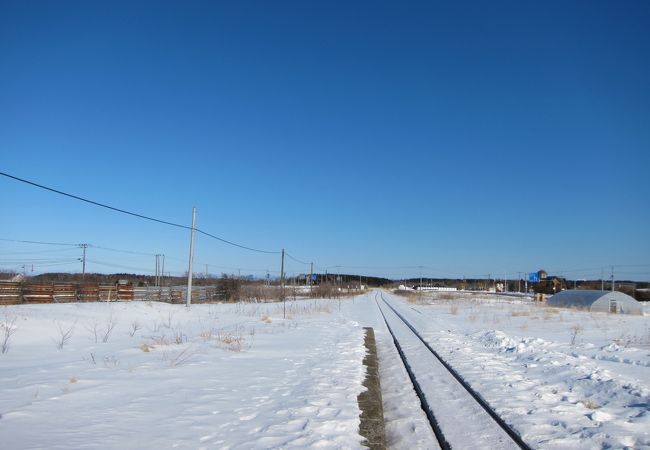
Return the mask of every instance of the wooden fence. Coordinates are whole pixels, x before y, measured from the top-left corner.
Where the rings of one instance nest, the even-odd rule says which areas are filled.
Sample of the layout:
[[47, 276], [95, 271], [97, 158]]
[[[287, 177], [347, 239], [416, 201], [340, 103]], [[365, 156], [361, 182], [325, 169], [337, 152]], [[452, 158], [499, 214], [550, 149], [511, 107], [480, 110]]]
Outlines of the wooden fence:
[[[37, 284], [17, 282], [0, 281], [0, 305], [17, 304], [46, 303], [81, 302], [114, 301], [157, 301], [180, 304], [185, 303], [186, 295], [186, 287], [182, 286], [164, 287], [135, 287], [129, 284], [63, 283], [43, 283]], [[200, 286], [192, 289], [192, 303], [201, 303], [221, 301], [226, 300], [226, 292], [214, 286]]]

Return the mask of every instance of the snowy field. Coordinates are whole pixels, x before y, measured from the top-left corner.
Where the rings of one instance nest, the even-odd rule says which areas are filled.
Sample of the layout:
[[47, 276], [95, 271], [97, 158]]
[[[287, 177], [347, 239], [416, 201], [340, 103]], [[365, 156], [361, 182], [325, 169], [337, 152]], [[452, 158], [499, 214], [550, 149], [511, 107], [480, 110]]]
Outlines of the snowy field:
[[365, 353], [363, 328], [341, 315], [331, 313], [332, 302], [287, 302], [287, 317], [284, 321], [282, 304], [194, 305], [188, 310], [185, 306], [142, 302], [7, 306], [0, 309], [0, 321], [15, 323], [8, 351], [0, 356], [0, 447], [6, 449], [43, 448], [51, 449], [109, 448], [113, 449], [208, 448], [289, 448], [319, 447], [360, 448], [358, 397], [366, 374], [361, 362]]
[[399, 299], [401, 309], [419, 329], [426, 330], [425, 337], [523, 436], [524, 440], [536, 448], [650, 448], [650, 319], [646, 305], [645, 316], [629, 316], [551, 308], [536, 302], [486, 295], [455, 294], [428, 294], [420, 298]]
[[[238, 304], [182, 306], [151, 302], [99, 303], [4, 306], [0, 310], [0, 338], [8, 328], [13, 330], [5, 353], [0, 355], [0, 447], [9, 449], [58, 448], [360, 448], [358, 395], [363, 389], [363, 326], [374, 326], [377, 340], [388, 444], [392, 448], [434, 448], [433, 437], [376, 306], [374, 292], [352, 299], [287, 302], [287, 316], [283, 318], [282, 304]], [[435, 292], [408, 299], [384, 292], [384, 296], [425, 332], [425, 336], [534, 448], [650, 448], [650, 316], [626, 316], [552, 309], [528, 300]]]

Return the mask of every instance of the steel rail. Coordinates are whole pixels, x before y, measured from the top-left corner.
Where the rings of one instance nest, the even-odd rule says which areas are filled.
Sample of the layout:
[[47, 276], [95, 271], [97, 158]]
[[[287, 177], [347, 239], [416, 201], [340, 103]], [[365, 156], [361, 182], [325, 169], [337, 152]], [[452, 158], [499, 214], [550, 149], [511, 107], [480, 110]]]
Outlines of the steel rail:
[[[498, 415], [479, 393], [474, 390], [458, 373], [455, 369], [440, 356], [423, 338], [417, 330], [384, 298], [383, 294], [380, 293], [382, 300], [393, 312], [413, 333], [422, 343], [468, 393], [509, 437], [523, 450], [533, 450], [530, 446], [524, 442], [519, 434]], [[390, 332], [390, 327], [380, 306], [380, 310]], [[395, 337], [391, 331], [394, 341], [396, 341]]]
[[417, 396], [420, 401], [421, 408], [425, 414], [442, 450], [451, 450], [451, 447], [445, 438], [443, 433], [420, 385], [416, 378], [414, 373], [389, 323], [377, 299], [377, 293], [374, 298], [396, 348], [413, 386]]

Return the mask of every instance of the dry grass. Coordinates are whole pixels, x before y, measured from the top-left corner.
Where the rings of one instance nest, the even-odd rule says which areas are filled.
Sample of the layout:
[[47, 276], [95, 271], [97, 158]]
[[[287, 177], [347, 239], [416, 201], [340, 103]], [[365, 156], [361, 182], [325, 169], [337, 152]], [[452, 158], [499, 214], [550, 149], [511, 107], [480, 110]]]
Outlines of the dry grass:
[[293, 319], [302, 316], [311, 316], [317, 314], [325, 313], [328, 314], [332, 312], [333, 305], [332, 301], [315, 300], [313, 301], [296, 301], [286, 302], [286, 304], [278, 304], [275, 308], [274, 315], [284, 315], [286, 310], [286, 315], [287, 319]]
[[152, 346], [145, 342], [146, 343], [142, 343], [140, 346], [141, 351], [146, 352], [150, 352], [153, 348], [153, 346]]
[[580, 402], [587, 408], [593, 410], [598, 409], [601, 407], [598, 403], [591, 399], [587, 399]]
[[255, 329], [249, 330], [247, 333], [243, 326], [237, 326], [230, 330], [221, 329], [217, 331], [215, 339], [218, 347], [229, 351], [238, 352], [250, 349], [252, 345], [252, 339], [255, 333]]
[[240, 290], [240, 296], [239, 294], [240, 301], [257, 303], [259, 302], [276, 301], [281, 299], [281, 288], [278, 286], [254, 285], [243, 285]]

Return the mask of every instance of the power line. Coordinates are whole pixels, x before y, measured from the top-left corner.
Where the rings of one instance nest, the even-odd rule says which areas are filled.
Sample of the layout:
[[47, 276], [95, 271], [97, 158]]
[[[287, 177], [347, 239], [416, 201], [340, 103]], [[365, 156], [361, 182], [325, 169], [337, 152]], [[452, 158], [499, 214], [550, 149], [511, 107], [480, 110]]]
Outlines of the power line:
[[[0, 238], [0, 241], [12, 242], [23, 243], [39, 244], [46, 245], [50, 245], [71, 246], [78, 246], [78, 244], [64, 243], [60, 243], [46, 242], [38, 241], [20, 240], [8, 239], [4, 238]], [[0, 174], [2, 174], [1, 171]]]
[[146, 272], [152, 272], [151, 269], [147, 269], [134, 267], [120, 265], [118, 264], [114, 264], [97, 261], [98, 260], [87, 259], [87, 261], [96, 264], [109, 267], [124, 269], [132, 270], [136, 270]]
[[76, 250], [76, 248], [65, 247], [65, 248], [52, 249], [48, 250], [41, 250], [23, 251], [13, 252], [1, 251], [2, 255], [13, 255], [38, 254], [49, 253], [64, 252], [68, 252], [72, 250]]
[[[230, 245], [251, 251], [260, 253], [271, 254], [280, 254], [282, 251], [271, 251], [256, 249], [232, 242], [201, 230], [195, 227], [195, 231], [202, 234], [212, 238]], [[189, 227], [185, 227], [189, 229]]]
[[[20, 178], [0, 171], [0, 175], [55, 193], [104, 208], [143, 219], [183, 229], [192, 230], [192, 227], [171, 222], [132, 212], [111, 206], [75, 195], [71, 194]], [[271, 254], [279, 254], [282, 252], [276, 251], [269, 251], [257, 249], [239, 244], [233, 242], [196, 228], [194, 228], [195, 231], [202, 234], [227, 244], [240, 248], [255, 252]]]
[[0, 172], [0, 175], [43, 189], [52, 192], [78, 200], [98, 206], [111, 210], [123, 213], [129, 215], [152, 221], [165, 224], [172, 226], [186, 229], [190, 229], [190, 227], [154, 218], [140, 214], [128, 211], [97, 202], [52, 188], [33, 182], [2, 172]]
[[305, 262], [298, 259], [294, 257], [287, 252], [285, 250], [285, 256], [289, 257], [292, 260], [301, 264], [308, 265], [312, 264], [309, 262]]
[[60, 258], [21, 258], [15, 259], [17, 258], [0, 259], [0, 261], [4, 262], [15, 263], [29, 263], [50, 262], [72, 261], [73, 260], [78, 261], [80, 258], [64, 258], [58, 257]]
[[145, 256], [155, 256], [155, 254], [153, 253], [139, 252], [135, 251], [123, 250], [99, 246], [90, 243], [89, 247], [96, 249], [104, 250], [121, 253], [138, 255]]

